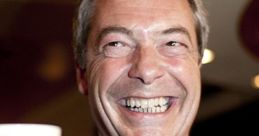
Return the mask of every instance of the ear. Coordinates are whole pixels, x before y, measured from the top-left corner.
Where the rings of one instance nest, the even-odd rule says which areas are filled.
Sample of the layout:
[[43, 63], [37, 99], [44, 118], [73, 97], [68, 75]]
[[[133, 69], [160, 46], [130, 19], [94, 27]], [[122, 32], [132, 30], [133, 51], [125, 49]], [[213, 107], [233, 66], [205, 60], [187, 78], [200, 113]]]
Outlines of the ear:
[[204, 56], [203, 54], [201, 55], [199, 55], [198, 62], [199, 67], [201, 68], [203, 64], [202, 65], [202, 61]]
[[200, 68], [201, 68], [203, 64], [202, 63], [202, 59], [203, 58], [199, 59], [198, 64]]
[[87, 81], [85, 77], [85, 70], [80, 68], [80, 66], [78, 65], [76, 65], [76, 77], [79, 91], [84, 94], [87, 95], [88, 93], [87, 85]]

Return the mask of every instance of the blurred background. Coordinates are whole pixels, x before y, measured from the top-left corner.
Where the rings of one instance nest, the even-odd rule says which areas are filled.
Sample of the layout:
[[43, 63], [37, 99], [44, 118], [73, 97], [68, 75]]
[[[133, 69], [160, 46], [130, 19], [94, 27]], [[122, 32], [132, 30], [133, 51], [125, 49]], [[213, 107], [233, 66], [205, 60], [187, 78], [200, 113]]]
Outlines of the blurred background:
[[[92, 133], [92, 121], [88, 109], [87, 97], [79, 93], [76, 86], [72, 47], [72, 21], [75, 11], [78, 2], [70, 0], [0, 0], [0, 123], [42, 123], [53, 124], [61, 126], [63, 130], [63, 136], [90, 136]], [[259, 41], [259, 0], [204, 0], [209, 12], [209, 17], [211, 29], [208, 50], [206, 52], [206, 59], [203, 60], [202, 73], [203, 86], [202, 93], [202, 100], [198, 115], [192, 130], [191, 136], [210, 135], [259, 135], [257, 124], [259, 120]]]

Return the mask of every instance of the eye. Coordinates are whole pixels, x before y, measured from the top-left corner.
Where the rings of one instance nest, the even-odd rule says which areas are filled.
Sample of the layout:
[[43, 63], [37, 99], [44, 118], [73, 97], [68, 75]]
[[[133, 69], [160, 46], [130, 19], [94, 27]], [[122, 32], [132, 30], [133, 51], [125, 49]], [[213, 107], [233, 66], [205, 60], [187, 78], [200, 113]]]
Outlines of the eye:
[[130, 53], [132, 49], [129, 45], [123, 42], [117, 41], [114, 41], [110, 42], [105, 45], [104, 44], [103, 51], [104, 55], [107, 57], [117, 58], [120, 57], [124, 57], [130, 54]]
[[172, 47], [176, 46], [180, 46], [181, 44], [181, 43], [174, 41], [169, 41], [171, 42], [167, 42], [166, 45], [169, 46], [174, 46]]
[[162, 48], [159, 48], [161, 54], [165, 55], [166, 56], [177, 56], [184, 55], [188, 54], [188, 48], [185, 43], [174, 41], [170, 41], [166, 42], [160, 46]]
[[122, 45], [124, 44], [118, 41], [113, 41], [115, 42], [111, 42], [106, 45], [107, 46], [120, 47], [124, 46]]

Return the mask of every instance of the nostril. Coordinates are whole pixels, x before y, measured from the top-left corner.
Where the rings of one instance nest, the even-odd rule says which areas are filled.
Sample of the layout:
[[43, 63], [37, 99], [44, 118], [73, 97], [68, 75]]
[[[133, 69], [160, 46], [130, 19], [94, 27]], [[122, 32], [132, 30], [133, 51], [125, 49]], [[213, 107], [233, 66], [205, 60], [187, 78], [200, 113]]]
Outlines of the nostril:
[[145, 80], [139, 77], [136, 78], [143, 83], [144, 84], [145, 84]]

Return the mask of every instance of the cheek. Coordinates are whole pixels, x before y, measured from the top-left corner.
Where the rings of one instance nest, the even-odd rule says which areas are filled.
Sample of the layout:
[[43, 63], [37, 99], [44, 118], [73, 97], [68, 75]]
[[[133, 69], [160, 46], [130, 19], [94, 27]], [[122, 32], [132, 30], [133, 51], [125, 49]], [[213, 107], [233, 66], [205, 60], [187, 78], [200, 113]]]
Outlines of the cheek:
[[127, 65], [124, 60], [120, 59], [113, 59], [107, 58], [109, 59], [106, 59], [99, 61], [98, 67], [94, 67], [93, 69], [97, 69], [96, 70], [95, 74], [96, 73], [94, 78], [96, 79], [95, 84], [98, 84], [99, 89], [100, 93], [104, 93], [107, 92], [112, 85], [114, 83], [122, 77], [120, 76], [124, 73], [127, 66]]
[[167, 66], [169, 72], [171, 76], [180, 82], [187, 92], [185, 93], [192, 93], [200, 90], [200, 71], [198, 63], [195, 59], [190, 58], [186, 57], [188, 58], [175, 58], [167, 60], [167, 64], [170, 66]]

